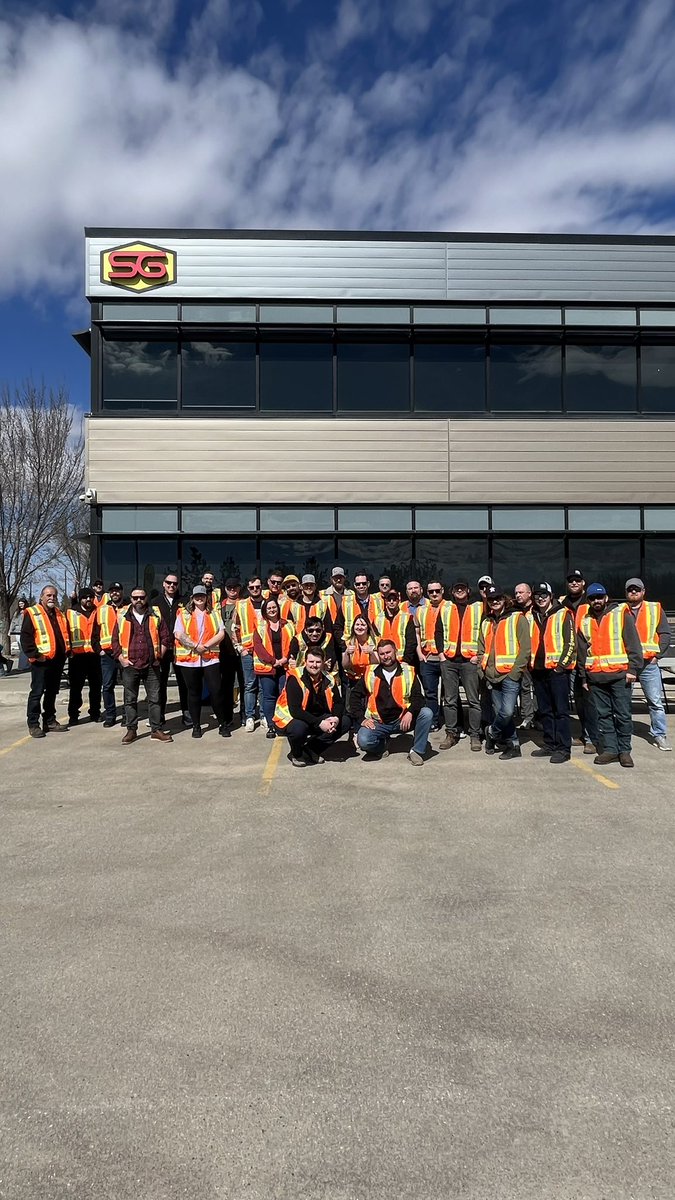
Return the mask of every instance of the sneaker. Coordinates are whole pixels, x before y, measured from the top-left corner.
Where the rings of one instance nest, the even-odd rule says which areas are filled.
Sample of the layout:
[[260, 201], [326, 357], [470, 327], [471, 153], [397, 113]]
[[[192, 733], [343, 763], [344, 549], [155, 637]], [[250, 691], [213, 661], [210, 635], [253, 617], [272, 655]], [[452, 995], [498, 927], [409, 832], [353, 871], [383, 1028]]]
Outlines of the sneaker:
[[584, 745], [583, 753], [587, 755], [596, 754], [598, 753], [596, 747], [593, 743], [587, 742]]
[[191, 734], [192, 738], [200, 738], [204, 735], [200, 725], [193, 725], [192, 732]]
[[482, 752], [482, 745], [480, 737], [476, 736], [472, 736], [470, 740], [470, 750], [473, 752]]
[[276, 733], [274, 729], [268, 728], [265, 735], [266, 739], [275, 739]]
[[439, 743], [439, 750], [444, 750], [452, 748], [458, 743], [459, 737], [453, 733], [446, 733], [445, 739]]
[[80, 719], [79, 715], [74, 717], [69, 717], [68, 724], [68, 728], [73, 727], [78, 724]]
[[594, 765], [606, 765], [620, 761], [619, 760], [619, 755], [608, 752], [604, 752], [597, 755], [594, 759]]
[[499, 755], [499, 760], [506, 761], [522, 757], [522, 751], [520, 746], [510, 745]]
[[29, 726], [28, 731], [29, 735], [34, 738], [46, 738], [46, 733], [38, 726]]
[[289, 763], [295, 767], [303, 768], [307, 766], [306, 759], [297, 757], [291, 752], [288, 756]]
[[571, 755], [565, 751], [557, 750], [551, 755], [550, 762], [553, 764], [561, 764], [570, 760]]
[[541, 758], [550, 758], [555, 752], [553, 748], [547, 747], [544, 747], [531, 751], [530, 757]]
[[630, 753], [624, 752], [619, 754], [619, 762], [622, 767], [627, 768], [634, 768], [634, 762]]
[[653, 744], [661, 751], [672, 751], [672, 746], [669, 744], [665, 735], [660, 735], [653, 738]]
[[231, 731], [228, 724], [225, 723], [219, 727], [219, 736], [226, 738], [231, 738]]
[[244, 728], [246, 732], [251, 733], [255, 731], [255, 722], [254, 718], [250, 717], [246, 719]]
[[413, 765], [417, 767], [424, 765], [424, 758], [419, 754], [412, 749], [407, 756], [409, 762]]
[[106, 718], [103, 722], [103, 728], [109, 728], [113, 727], [116, 723], [115, 719]]
[[379, 753], [365, 752], [364, 753], [362, 762], [373, 762], [380, 761], [389, 756], [390, 751], [386, 748]]
[[267, 730], [268, 726], [268, 724], [266, 719], [263, 715], [260, 720], [260, 725], [262, 729]]
[[525, 730], [529, 730], [533, 728], [534, 722], [532, 719], [522, 720], [518, 728]]
[[467, 738], [467, 733], [463, 730], [459, 732], [458, 739], [458, 740], [462, 740]]

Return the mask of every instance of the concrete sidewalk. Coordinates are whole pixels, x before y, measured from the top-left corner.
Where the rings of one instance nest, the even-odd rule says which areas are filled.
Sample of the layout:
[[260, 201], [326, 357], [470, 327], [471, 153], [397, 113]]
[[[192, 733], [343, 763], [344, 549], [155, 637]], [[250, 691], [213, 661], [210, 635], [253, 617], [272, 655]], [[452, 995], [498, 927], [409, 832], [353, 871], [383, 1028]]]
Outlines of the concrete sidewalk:
[[120, 730], [85, 724], [38, 742], [25, 739], [26, 676], [0, 681], [0, 789], [2, 796], [0, 1069], [3, 1077], [0, 1196], [20, 1200], [154, 1200], [231, 1198], [316, 1200], [648, 1200], [672, 1198], [673, 986], [674, 755], [662, 754], [635, 737], [636, 770], [597, 769], [579, 752], [562, 768], [529, 758], [507, 763], [470, 753], [467, 742], [415, 769], [406, 762], [404, 738], [382, 764], [367, 764], [337, 748], [338, 761], [300, 771], [285, 762], [285, 744], [240, 732], [223, 741], [213, 727], [199, 743], [180, 730], [172, 746], [141, 739], [123, 748]]

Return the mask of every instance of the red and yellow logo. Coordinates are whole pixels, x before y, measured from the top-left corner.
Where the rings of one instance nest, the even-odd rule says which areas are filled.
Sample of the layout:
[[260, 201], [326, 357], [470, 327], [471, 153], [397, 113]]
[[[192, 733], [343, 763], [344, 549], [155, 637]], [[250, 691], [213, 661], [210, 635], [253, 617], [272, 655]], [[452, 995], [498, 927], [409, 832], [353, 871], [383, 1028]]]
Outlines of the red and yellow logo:
[[176, 252], [142, 242], [133, 242], [101, 252], [101, 282], [138, 293], [166, 286], [176, 281]]

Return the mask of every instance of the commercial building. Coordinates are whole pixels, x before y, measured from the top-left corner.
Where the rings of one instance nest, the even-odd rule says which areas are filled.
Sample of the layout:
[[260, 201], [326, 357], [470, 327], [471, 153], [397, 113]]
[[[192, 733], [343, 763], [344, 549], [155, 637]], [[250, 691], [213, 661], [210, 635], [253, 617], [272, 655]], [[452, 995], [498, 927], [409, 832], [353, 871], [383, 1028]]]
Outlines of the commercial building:
[[103, 577], [156, 590], [166, 569], [178, 569], [186, 588], [209, 567], [219, 576], [275, 567], [314, 572], [325, 582], [331, 564], [389, 572], [399, 583], [411, 575], [476, 578], [485, 570], [505, 585], [537, 577], [561, 585], [568, 569], [579, 568], [621, 594], [626, 576], [640, 574], [672, 610], [675, 600], [675, 238], [92, 229], [86, 230], [86, 291], [91, 303], [91, 336], [92, 402], [87, 435], [87, 485], [92, 491], [93, 560]]

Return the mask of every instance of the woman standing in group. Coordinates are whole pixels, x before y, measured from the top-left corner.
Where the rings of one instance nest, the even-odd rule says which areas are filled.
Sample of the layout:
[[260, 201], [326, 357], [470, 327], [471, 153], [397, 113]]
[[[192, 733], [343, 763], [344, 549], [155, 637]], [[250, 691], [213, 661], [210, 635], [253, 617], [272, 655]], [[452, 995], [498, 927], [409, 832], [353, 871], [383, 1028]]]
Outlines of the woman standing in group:
[[342, 665], [348, 682], [352, 683], [363, 677], [369, 665], [377, 665], [378, 661], [376, 652], [377, 636], [376, 632], [364, 616], [358, 614], [353, 622], [342, 658]]
[[277, 699], [284, 687], [291, 643], [295, 632], [293, 622], [281, 618], [279, 603], [272, 595], [261, 606], [259, 623], [253, 634], [253, 649], [254, 671], [261, 689], [263, 714], [267, 727], [266, 737], [271, 739], [276, 736], [273, 718]]
[[24, 616], [26, 610], [29, 606], [28, 601], [25, 597], [20, 597], [17, 604], [17, 609], [10, 625], [10, 639], [14, 639], [19, 645], [19, 651], [17, 669], [20, 672], [29, 670], [30, 664], [27, 657], [21, 648], [19, 639]]
[[219, 723], [219, 734], [224, 737], [230, 737], [223, 698], [219, 657], [219, 648], [224, 636], [224, 627], [218, 608], [207, 611], [208, 595], [205, 585], [198, 585], [193, 588], [192, 599], [185, 613], [179, 610], [174, 627], [175, 649], [175, 665], [182, 670], [188, 693], [188, 710], [193, 721], [192, 738], [202, 738], [201, 719], [202, 691], [205, 683], [209, 693], [213, 710]]

